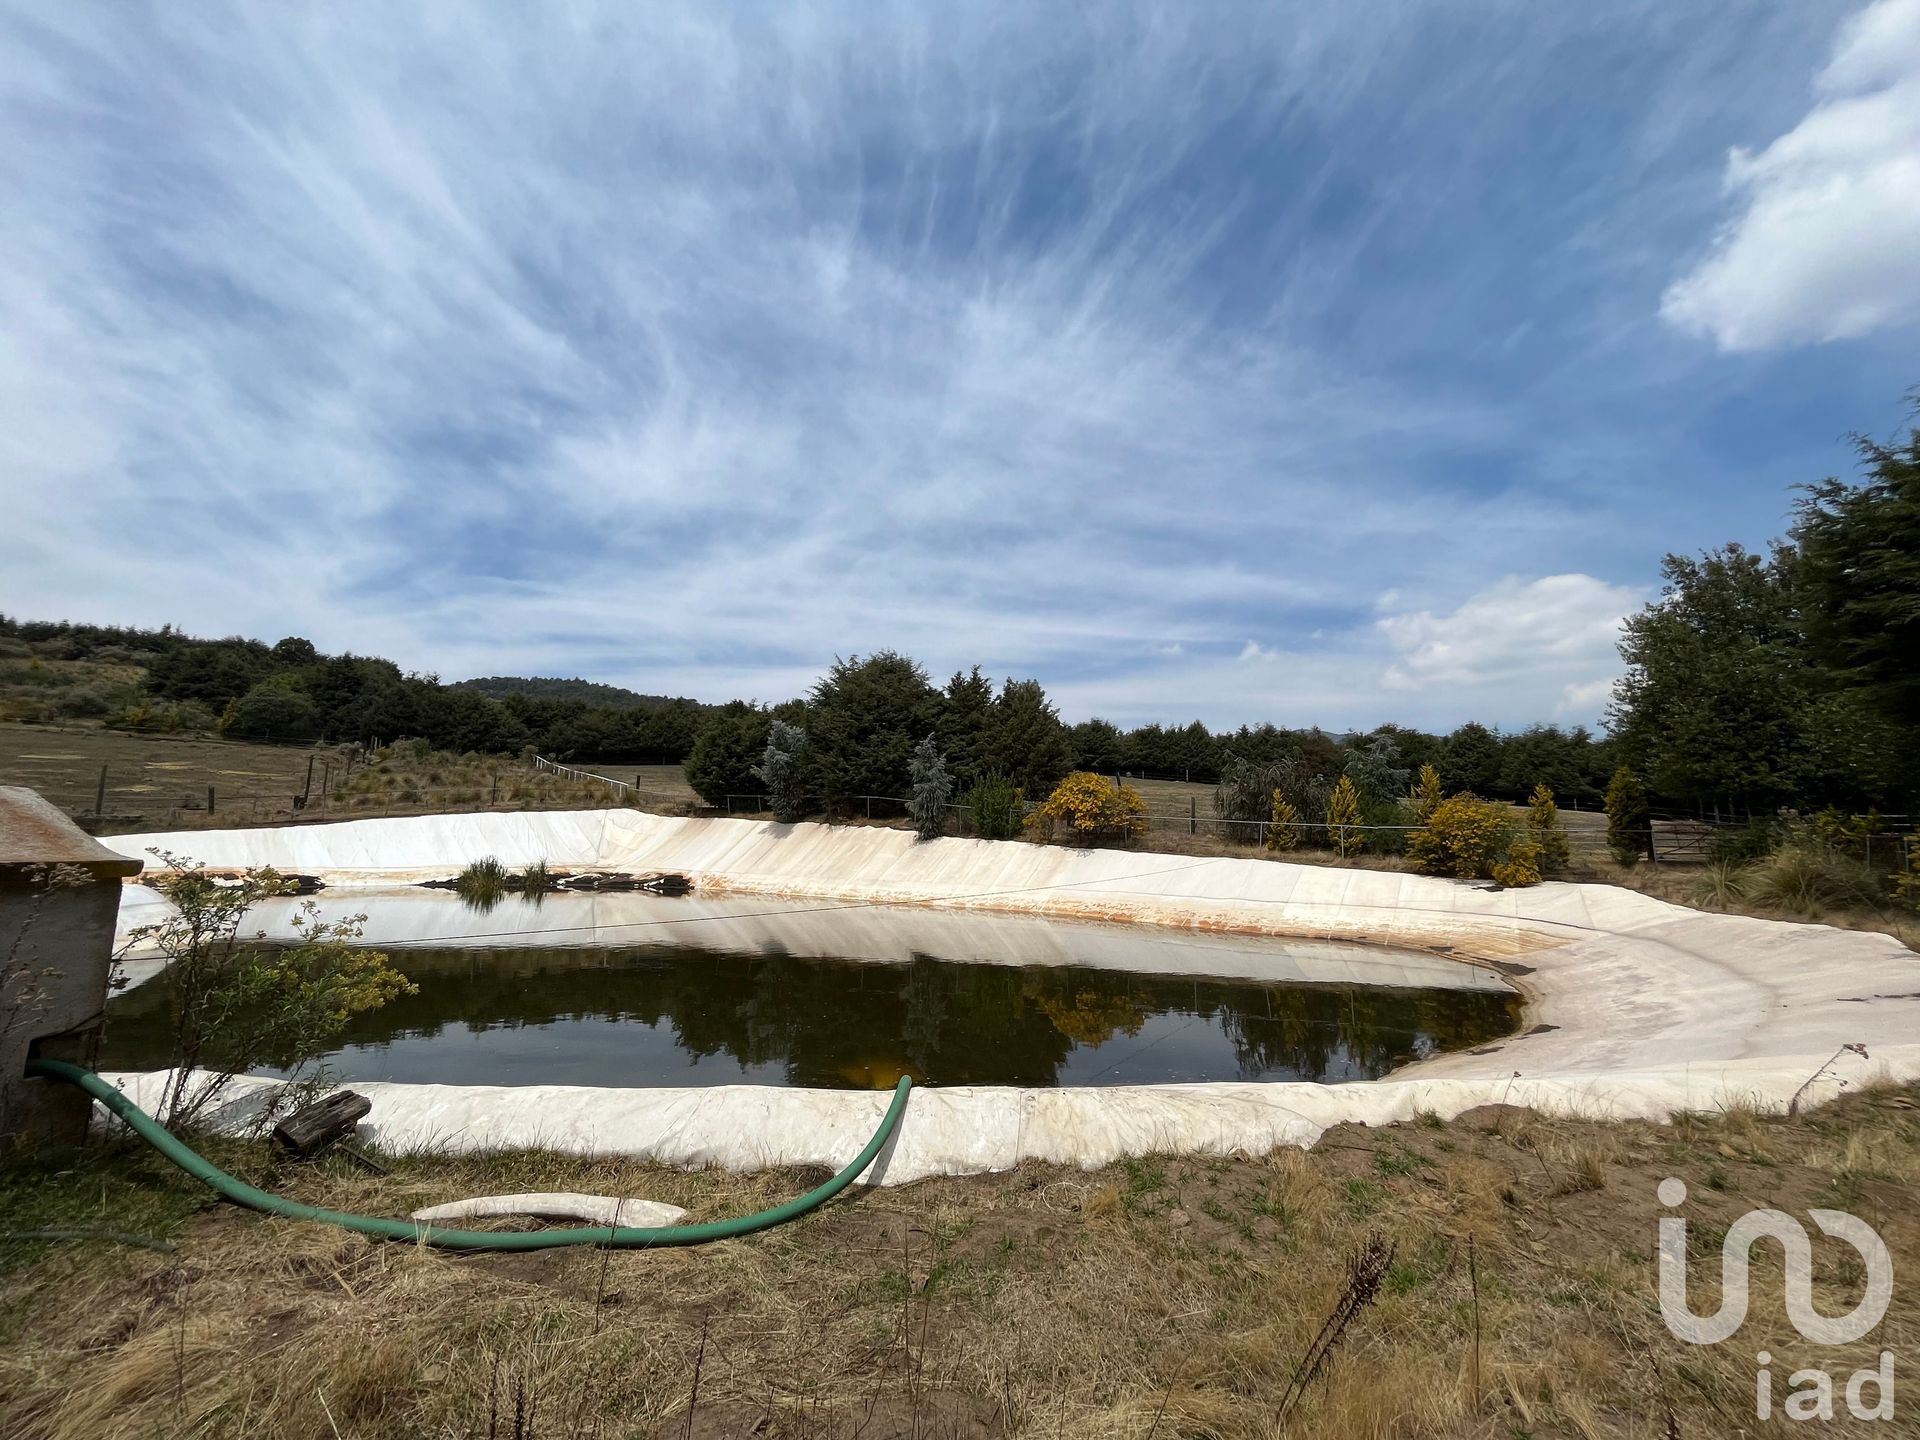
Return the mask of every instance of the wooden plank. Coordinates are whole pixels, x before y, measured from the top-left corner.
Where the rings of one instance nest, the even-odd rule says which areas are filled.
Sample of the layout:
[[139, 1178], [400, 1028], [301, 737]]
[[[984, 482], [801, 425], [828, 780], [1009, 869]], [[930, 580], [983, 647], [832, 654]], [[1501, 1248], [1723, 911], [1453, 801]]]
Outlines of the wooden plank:
[[356, 1125], [372, 1109], [371, 1100], [354, 1092], [342, 1090], [304, 1107], [282, 1120], [272, 1131], [273, 1141], [294, 1156], [307, 1156], [351, 1134]]

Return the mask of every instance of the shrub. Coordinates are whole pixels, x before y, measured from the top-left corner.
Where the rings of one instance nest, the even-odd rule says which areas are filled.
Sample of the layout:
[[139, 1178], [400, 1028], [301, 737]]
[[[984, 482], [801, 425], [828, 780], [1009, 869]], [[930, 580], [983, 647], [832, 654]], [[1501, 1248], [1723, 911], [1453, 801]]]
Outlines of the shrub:
[[1516, 839], [1510, 845], [1506, 856], [1492, 865], [1492, 877], [1496, 884], [1508, 888], [1519, 888], [1538, 884], [1542, 880], [1540, 846], [1533, 839]]
[[1710, 861], [1693, 887], [1692, 900], [1694, 904], [1725, 910], [1745, 896], [1745, 865], [1732, 859], [1716, 859]]
[[143, 696], [118, 710], [111, 713], [105, 718], [105, 725], [110, 728], [143, 731], [156, 728], [156, 710], [151, 700]]
[[996, 770], [988, 773], [965, 792], [960, 803], [967, 809], [969, 827], [975, 836], [983, 839], [1002, 840], [1015, 838], [1020, 834], [1025, 820], [1025, 797], [1023, 791], [1005, 774]]
[[1214, 791], [1213, 806], [1215, 816], [1223, 821], [1258, 822], [1268, 818], [1273, 796], [1284, 793], [1281, 785], [1282, 767], [1278, 765], [1259, 765], [1238, 756], [1229, 763]]
[[206, 730], [216, 727], [214, 717], [206, 707], [195, 701], [155, 704], [150, 698], [142, 697], [107, 714], [103, 722], [107, 727], [145, 732], [175, 733], [184, 730]]
[[1911, 863], [1899, 873], [1895, 881], [1894, 890], [1895, 901], [1905, 909], [1920, 913], [1920, 844], [1913, 847]]
[[1290, 851], [1295, 849], [1299, 842], [1299, 830], [1297, 812], [1280, 789], [1272, 791], [1270, 820], [1265, 843], [1267, 849], [1277, 851]]
[[1441, 779], [1435, 767], [1430, 763], [1421, 765], [1418, 775], [1417, 786], [1408, 799], [1408, 809], [1415, 824], [1425, 826], [1444, 799]]
[[1101, 840], [1128, 842], [1147, 833], [1146, 805], [1137, 790], [1091, 772], [1075, 772], [1068, 775], [1029, 819], [1029, 827], [1045, 830], [1050, 836], [1055, 822], [1065, 823], [1076, 842], [1085, 845]]
[[945, 812], [952, 793], [952, 781], [943, 755], [937, 750], [934, 737], [929, 734], [914, 750], [910, 765], [911, 787], [908, 810], [920, 839], [925, 840], [937, 837], [943, 830]]
[[1607, 844], [1621, 865], [1631, 867], [1650, 852], [1651, 818], [1645, 789], [1636, 775], [1627, 766], [1621, 766], [1615, 772], [1609, 784], [1605, 800], [1607, 818]]
[[1740, 891], [1747, 899], [1811, 918], [1831, 909], [1878, 908], [1885, 902], [1879, 875], [1852, 856], [1817, 845], [1791, 843], [1767, 858], [1750, 864], [1741, 872]]
[[1369, 850], [1384, 854], [1404, 854], [1408, 848], [1409, 832], [1404, 828], [1408, 822], [1407, 810], [1404, 802], [1398, 799], [1368, 796], [1362, 793], [1360, 809], [1361, 824], [1367, 828], [1359, 832]]
[[89, 686], [76, 686], [61, 693], [55, 703], [55, 709], [62, 717], [83, 718], [100, 718], [111, 712], [114, 706], [109, 696], [97, 688]]
[[229, 713], [231, 718], [221, 717], [226, 733], [244, 737], [279, 740], [310, 740], [319, 730], [319, 713], [309, 695], [280, 677], [256, 684], [241, 696]]
[[1514, 839], [1509, 808], [1464, 792], [1442, 802], [1431, 815], [1424, 830], [1414, 833], [1408, 851], [1420, 868], [1428, 873], [1466, 878], [1493, 878], [1494, 866], [1506, 857]]
[[545, 860], [538, 860], [530, 863], [524, 868], [518, 880], [518, 888], [523, 895], [542, 896], [547, 890], [551, 879]]
[[170, 962], [164, 976], [171, 1017], [170, 1071], [157, 1108], [161, 1122], [174, 1130], [193, 1123], [238, 1074], [267, 1066], [296, 1075], [332, 1045], [350, 1017], [415, 989], [381, 952], [354, 949], [365, 915], [332, 922], [319, 920], [315, 902], [306, 902], [293, 918], [294, 944], [278, 948], [249, 945], [240, 939], [240, 926], [258, 902], [285, 892], [287, 882], [270, 868], [250, 868], [236, 881], [216, 880], [196, 861], [154, 850], [171, 874], [156, 883], [174, 909], [170, 918], [134, 929], [131, 943], [152, 942]]
[[1381, 734], [1363, 745], [1355, 744], [1345, 750], [1344, 776], [1350, 778], [1363, 799], [1377, 799], [1400, 794], [1407, 784], [1410, 772], [1397, 764], [1400, 757], [1398, 748], [1390, 737]]
[[1741, 827], [1716, 831], [1709, 843], [1711, 862], [1734, 865], [1763, 858], [1778, 849], [1788, 838], [1788, 828], [1778, 819], [1756, 819]]
[[1351, 778], [1343, 774], [1336, 783], [1329, 799], [1326, 820], [1329, 838], [1343, 858], [1352, 850], [1358, 851], [1364, 843], [1364, 833], [1354, 829], [1360, 822], [1359, 797]]
[[[1873, 853], [1872, 839], [1884, 835], [1884, 822], [1876, 809], [1863, 814], [1846, 815], [1831, 806], [1814, 815], [1808, 829], [1813, 839], [1832, 850], [1864, 860]], [[1891, 846], [1883, 844], [1882, 855], [1894, 854]]]
[[453, 890], [471, 906], [484, 912], [494, 907], [503, 897], [508, 887], [509, 871], [496, 857], [488, 856], [471, 863], [463, 869], [453, 882]]
[[1530, 797], [1527, 821], [1528, 840], [1535, 847], [1541, 872], [1547, 874], [1562, 874], [1570, 865], [1570, 848], [1568, 838], [1562, 826], [1552, 790], [1544, 782], [1536, 785]]

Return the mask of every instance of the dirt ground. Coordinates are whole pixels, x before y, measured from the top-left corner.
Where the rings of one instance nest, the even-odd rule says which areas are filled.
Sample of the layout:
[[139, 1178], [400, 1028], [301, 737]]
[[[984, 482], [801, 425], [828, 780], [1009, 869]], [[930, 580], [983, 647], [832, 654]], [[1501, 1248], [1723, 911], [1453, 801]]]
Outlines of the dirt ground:
[[[370, 1440], [386, 1437], [1174, 1437], [1707, 1437], [1811, 1433], [1806, 1425], [1755, 1422], [1756, 1351], [1770, 1351], [1778, 1396], [1803, 1364], [1847, 1377], [1890, 1349], [1901, 1367], [1920, 1357], [1920, 1093], [1884, 1088], [1790, 1120], [1733, 1109], [1661, 1125], [1554, 1121], [1495, 1106], [1450, 1122], [1330, 1132], [1314, 1151], [1231, 1158], [1146, 1158], [1092, 1173], [1049, 1167], [848, 1193], [804, 1221], [747, 1239], [682, 1250], [455, 1256], [221, 1206], [143, 1148], [0, 1168], [5, 1230], [115, 1231], [171, 1250], [96, 1238], [0, 1241], [0, 1428], [16, 1440], [245, 1436]], [[1844, 1208], [1879, 1229], [1900, 1276], [1886, 1319], [1860, 1343], [1827, 1350], [1801, 1339], [1784, 1318], [1778, 1247], [1756, 1248], [1753, 1313], [1730, 1342], [1693, 1348], [1667, 1333], [1656, 1302], [1656, 1185], [1670, 1175], [1687, 1183], [1693, 1309], [1712, 1311], [1726, 1226], [1753, 1206]], [[748, 1177], [532, 1154], [390, 1159], [392, 1174], [370, 1174], [342, 1155], [297, 1165], [230, 1141], [218, 1158], [257, 1183], [306, 1201], [382, 1215], [471, 1194], [562, 1188], [673, 1201], [705, 1220], [784, 1200], [820, 1177], [793, 1171]], [[1310, 1360], [1349, 1287], [1350, 1260], [1372, 1240], [1392, 1251], [1376, 1295], [1335, 1332], [1322, 1364]], [[1864, 1270], [1843, 1245], [1816, 1245], [1818, 1308], [1839, 1315], [1860, 1297]], [[1897, 1386], [1897, 1424], [1824, 1423], [1819, 1434], [1916, 1434], [1920, 1408], [1907, 1386]]]

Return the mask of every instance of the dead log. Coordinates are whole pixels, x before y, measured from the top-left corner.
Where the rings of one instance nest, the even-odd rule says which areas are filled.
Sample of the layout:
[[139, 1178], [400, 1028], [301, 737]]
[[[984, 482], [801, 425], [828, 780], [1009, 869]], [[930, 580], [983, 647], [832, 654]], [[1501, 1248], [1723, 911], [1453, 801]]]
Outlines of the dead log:
[[370, 1112], [372, 1105], [370, 1099], [351, 1091], [342, 1090], [304, 1107], [283, 1119], [272, 1131], [272, 1140], [289, 1154], [298, 1157], [309, 1156], [353, 1133], [358, 1121]]

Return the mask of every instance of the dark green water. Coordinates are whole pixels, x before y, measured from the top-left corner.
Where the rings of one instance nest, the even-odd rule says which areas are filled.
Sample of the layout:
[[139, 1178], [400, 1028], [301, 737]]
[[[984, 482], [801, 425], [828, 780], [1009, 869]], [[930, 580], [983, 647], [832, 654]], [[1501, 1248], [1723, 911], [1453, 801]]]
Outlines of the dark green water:
[[[406, 948], [392, 953], [420, 990], [356, 1021], [326, 1063], [339, 1079], [502, 1085], [698, 1086], [739, 1082], [833, 1088], [891, 1086], [902, 1072], [934, 1085], [1098, 1085], [1231, 1080], [1343, 1081], [1375, 1078], [1414, 1058], [1481, 1044], [1513, 1031], [1518, 1001], [1505, 993], [1259, 983], [1059, 966], [1022, 967], [925, 959], [889, 964], [651, 946], [643, 948]], [[101, 1066], [119, 1070], [159, 1069], [166, 1063], [167, 995], [164, 976], [112, 1001]]]

